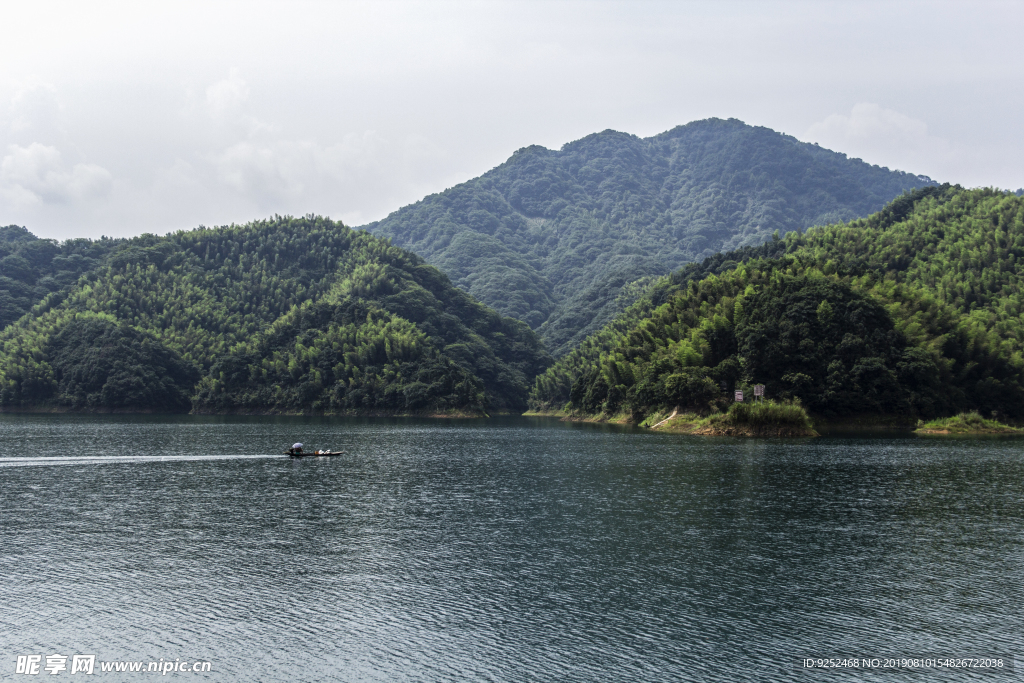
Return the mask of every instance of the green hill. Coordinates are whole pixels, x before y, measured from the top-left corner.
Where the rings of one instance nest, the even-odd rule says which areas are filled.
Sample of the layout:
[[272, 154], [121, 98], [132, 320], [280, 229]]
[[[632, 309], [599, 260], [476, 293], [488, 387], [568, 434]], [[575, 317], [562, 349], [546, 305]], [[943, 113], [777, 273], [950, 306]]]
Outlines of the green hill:
[[504, 411], [525, 409], [529, 381], [551, 361], [533, 333], [521, 322], [499, 316], [453, 286], [447, 277], [418, 257], [370, 235], [320, 217], [282, 218], [239, 226], [181, 232], [164, 237], [148, 235], [117, 244], [100, 264], [69, 288], [49, 296], [0, 334], [0, 405], [5, 409], [164, 410], [355, 413], [384, 412]]
[[799, 398], [812, 413], [832, 417], [883, 414], [930, 418], [970, 411], [1024, 419], [1024, 199], [1009, 193], [944, 186], [924, 188], [900, 197], [869, 218], [792, 234], [757, 248], [720, 256], [682, 270], [656, 284], [644, 298], [536, 379], [530, 405], [537, 410], [564, 409], [583, 415], [627, 413], [636, 418], [675, 407], [704, 412], [728, 406], [733, 390], [763, 383], [770, 398]]
[[764, 128], [748, 126], [737, 120], [709, 119], [688, 124], [646, 139], [609, 130], [565, 145], [558, 152], [537, 146], [520, 149], [508, 161], [480, 177], [406, 207], [365, 228], [419, 254], [448, 274], [457, 285], [503, 314], [521, 319], [537, 330], [556, 358], [602, 327], [632, 300], [622, 288], [644, 278], [653, 278], [716, 253], [765, 242], [771, 235], [868, 215], [908, 189], [933, 184], [930, 179], [874, 166]]
[[0, 330], [18, 319], [49, 294], [73, 285], [81, 275], [96, 268], [110, 252], [124, 244], [125, 240], [106, 238], [98, 240], [74, 239], [59, 243], [53, 240], [38, 238], [23, 227], [11, 225], [0, 228]]

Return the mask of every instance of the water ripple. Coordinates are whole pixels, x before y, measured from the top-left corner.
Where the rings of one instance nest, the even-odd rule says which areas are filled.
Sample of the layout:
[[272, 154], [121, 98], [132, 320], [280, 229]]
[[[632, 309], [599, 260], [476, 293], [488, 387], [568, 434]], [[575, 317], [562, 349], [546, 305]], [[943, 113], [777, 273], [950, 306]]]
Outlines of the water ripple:
[[[923, 440], [898, 437], [785, 441], [702, 440], [607, 427], [518, 419], [482, 421], [22, 417], [0, 416], [0, 443], [11, 444], [0, 459], [0, 626], [8, 654], [95, 653], [102, 660], [210, 660], [214, 670], [198, 680], [252, 681], [807, 681], [797, 663], [798, 656], [1013, 655], [1024, 641], [1024, 457], [1015, 443]], [[293, 461], [275, 454], [297, 438], [314, 447], [344, 448], [344, 458]], [[932, 671], [927, 680], [963, 680], [970, 674]], [[864, 672], [830, 672], [829, 679], [858, 680]], [[924, 680], [924, 676], [904, 672], [886, 678]]]

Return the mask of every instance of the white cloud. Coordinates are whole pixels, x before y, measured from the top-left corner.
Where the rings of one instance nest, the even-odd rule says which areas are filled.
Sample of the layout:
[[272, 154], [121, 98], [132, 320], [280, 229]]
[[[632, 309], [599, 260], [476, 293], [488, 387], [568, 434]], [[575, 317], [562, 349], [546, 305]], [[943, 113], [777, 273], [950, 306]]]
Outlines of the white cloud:
[[[273, 213], [324, 213], [360, 224], [502, 163], [519, 147], [537, 143], [553, 148], [606, 127], [646, 136], [707, 116], [732, 117], [802, 137], [869, 161], [967, 185], [1021, 186], [1024, 137], [1016, 134], [1024, 89], [1024, 66], [1017, 47], [1024, 22], [1024, 3], [1001, 0], [964, 13], [962, 3], [934, 2], [924, 14], [915, 3], [811, 3], [805, 2], [632, 3], [620, 1], [518, 2], [268, 2], [264, 0], [157, 3], [92, 2], [54, 4], [46, 2], [7, 3], [0, 29], [0, 162], [9, 157], [0, 185], [0, 224], [17, 221], [38, 234], [57, 237], [159, 231], [247, 220]], [[110, 188], [103, 202], [74, 199], [100, 195]]]
[[17, 88], [11, 97], [10, 106], [10, 132], [17, 136], [30, 135], [37, 139], [44, 137], [52, 137], [60, 128], [59, 120], [61, 108], [57, 96], [56, 88], [50, 83], [33, 82]]
[[389, 140], [373, 129], [324, 131], [326, 141], [286, 134], [284, 127], [256, 116], [261, 104], [250, 100], [250, 88], [234, 68], [228, 77], [205, 87], [205, 102], [187, 94], [180, 121], [198, 133], [192, 155], [176, 155], [173, 162], [155, 175], [152, 195], [166, 197], [185, 192], [204, 203], [211, 197], [230, 195], [230, 205], [254, 207], [258, 212], [324, 212], [362, 220], [368, 213], [375, 218], [436, 188], [423, 180], [447, 154], [446, 150], [420, 135], [408, 134]]
[[276, 199], [299, 194], [303, 189], [302, 178], [307, 152], [301, 144], [280, 144], [262, 145], [244, 140], [229, 147], [211, 158], [221, 182], [238, 192], [254, 199], [270, 196]]
[[870, 162], [916, 173], [926, 173], [945, 168], [950, 158], [956, 154], [948, 141], [930, 134], [927, 123], [894, 110], [871, 103], [859, 103], [853, 107], [849, 115], [833, 114], [810, 126], [802, 138]]
[[370, 130], [360, 134], [348, 133], [336, 144], [323, 145], [311, 140], [289, 140], [270, 135], [251, 136], [207, 157], [220, 182], [259, 204], [266, 203], [267, 198], [301, 200], [328, 194], [356, 197], [361, 192], [388, 182], [403, 182], [410, 171], [425, 156], [429, 158], [439, 154], [439, 150], [424, 147], [422, 141], [410, 139], [395, 144]]
[[212, 84], [206, 88], [206, 103], [211, 114], [215, 117], [221, 117], [235, 112], [249, 100], [250, 90], [248, 83], [240, 77], [238, 69], [232, 68], [229, 73], [229, 77]]
[[8, 153], [0, 162], [0, 195], [16, 206], [43, 204], [58, 204], [92, 199], [108, 194], [111, 187], [111, 175], [106, 169], [94, 164], [77, 163], [69, 171], [63, 162], [61, 153], [57, 148], [36, 142], [24, 147], [17, 145], [9, 145]]

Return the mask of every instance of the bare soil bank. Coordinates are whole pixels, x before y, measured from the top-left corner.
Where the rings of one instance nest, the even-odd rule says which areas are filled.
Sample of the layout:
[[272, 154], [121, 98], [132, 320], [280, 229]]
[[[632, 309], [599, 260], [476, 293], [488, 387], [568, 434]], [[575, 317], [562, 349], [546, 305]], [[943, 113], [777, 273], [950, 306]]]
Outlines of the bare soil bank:
[[[689, 413], [678, 414], [674, 413], [666, 418], [658, 420], [650, 429], [657, 432], [706, 436], [718, 436], [776, 438], [814, 437], [820, 435], [813, 429], [797, 425], [763, 424], [759, 425], [733, 424], [726, 425], [716, 424], [707, 418]], [[572, 422], [619, 424], [637, 424], [624, 414], [609, 416], [604, 415], [594, 416], [581, 416], [571, 415], [561, 411], [532, 411], [525, 415], [537, 416], [558, 417], [563, 421]]]
[[809, 428], [785, 425], [730, 425], [726, 426], [710, 425], [696, 428], [688, 433], [703, 436], [757, 437], [762, 438], [782, 438], [815, 437], [819, 436], [818, 432]]

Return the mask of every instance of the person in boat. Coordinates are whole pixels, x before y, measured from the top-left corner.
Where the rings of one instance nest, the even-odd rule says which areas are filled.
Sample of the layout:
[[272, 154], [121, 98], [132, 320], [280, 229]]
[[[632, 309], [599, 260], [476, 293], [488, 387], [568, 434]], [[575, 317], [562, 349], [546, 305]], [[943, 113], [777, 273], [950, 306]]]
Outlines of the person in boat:
[[303, 454], [303, 444], [298, 442], [293, 444], [292, 448], [290, 449], [289, 454], [294, 455], [299, 455]]

